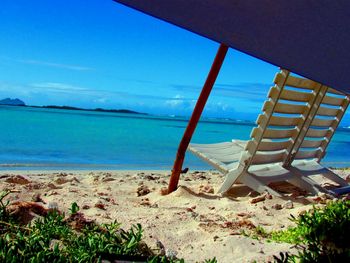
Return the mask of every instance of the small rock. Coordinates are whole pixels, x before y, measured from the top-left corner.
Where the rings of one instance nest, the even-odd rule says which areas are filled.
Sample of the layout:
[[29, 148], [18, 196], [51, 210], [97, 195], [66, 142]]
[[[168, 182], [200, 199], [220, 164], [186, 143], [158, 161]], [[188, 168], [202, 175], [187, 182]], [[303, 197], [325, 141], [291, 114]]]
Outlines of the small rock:
[[137, 196], [144, 196], [151, 192], [149, 188], [147, 186], [143, 185], [142, 185], [138, 187], [137, 192]]
[[94, 205], [97, 209], [98, 208], [103, 210], [107, 210], [106, 209], [105, 205], [99, 202]]
[[186, 211], [189, 212], [193, 212], [193, 209], [191, 208], [186, 208]]
[[55, 183], [61, 185], [59, 184], [64, 184], [70, 181], [71, 180], [67, 180], [66, 178], [59, 178], [55, 180]]
[[188, 172], [189, 170], [189, 168], [187, 167], [185, 168], [181, 171], [181, 174], [184, 174]]
[[288, 209], [292, 209], [294, 206], [293, 202], [290, 200], [286, 202], [283, 206], [284, 208]]
[[22, 175], [16, 175], [12, 176], [6, 179], [5, 182], [10, 183], [18, 184], [23, 185], [31, 183], [31, 179], [30, 181], [29, 177]]
[[82, 207], [82, 209], [86, 210], [91, 208], [90, 207], [90, 206], [86, 204], [85, 203]]
[[283, 208], [281, 204], [274, 204], [273, 206], [272, 204], [272, 209], [279, 210], [281, 210]]
[[37, 194], [33, 194], [32, 199], [33, 202], [41, 202], [45, 204], [47, 203], [42, 199], [40, 194], [39, 193]]
[[150, 181], [155, 181], [153, 180], [159, 179], [151, 175], [146, 175], [144, 178]]
[[200, 185], [199, 190], [199, 192], [206, 193], [214, 194], [214, 188], [212, 186], [208, 185]]
[[142, 198], [140, 204], [140, 205], [145, 206], [151, 206], [150, 200], [147, 198]]
[[266, 194], [262, 194], [264, 195], [261, 195], [251, 199], [250, 202], [252, 204], [259, 203], [257, 202], [265, 201], [266, 199]]
[[108, 182], [114, 181], [117, 179], [110, 177], [106, 177], [102, 179], [102, 182], [105, 182], [103, 183]]
[[265, 197], [266, 195], [266, 199], [267, 199], [271, 200], [273, 197], [270, 193], [266, 193]]
[[345, 179], [346, 181], [350, 183], [350, 174], [346, 176]]
[[168, 193], [168, 188], [164, 187], [162, 187], [159, 192], [160, 192], [161, 195], [167, 195]]
[[50, 191], [48, 194], [48, 196], [57, 195], [59, 195], [59, 193], [55, 191]]
[[348, 195], [343, 196], [341, 200], [344, 201], [350, 200], [350, 194], [346, 194]]
[[156, 245], [159, 250], [159, 254], [162, 256], [165, 256], [166, 255], [166, 251], [165, 247], [161, 241], [160, 240], [156, 240]]
[[59, 189], [62, 187], [59, 187], [52, 183], [48, 183], [47, 186], [48, 188], [53, 189]]
[[250, 214], [243, 212], [239, 212], [241, 213], [237, 213], [237, 216], [242, 217], [249, 218], [252, 216]]

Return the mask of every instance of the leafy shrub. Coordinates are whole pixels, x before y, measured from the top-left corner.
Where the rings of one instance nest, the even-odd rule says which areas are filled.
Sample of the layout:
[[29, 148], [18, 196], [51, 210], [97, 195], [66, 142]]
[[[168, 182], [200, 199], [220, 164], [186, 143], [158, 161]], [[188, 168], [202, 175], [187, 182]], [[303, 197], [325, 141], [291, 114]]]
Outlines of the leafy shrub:
[[[79, 212], [79, 206], [74, 202], [70, 210], [71, 215], [67, 218], [62, 214], [56, 211], [51, 211], [45, 217], [39, 218], [33, 222], [26, 225], [21, 225], [6, 209], [8, 202], [4, 203], [3, 201], [8, 192], [0, 194], [0, 262], [8, 263], [17, 262], [100, 262], [103, 260], [125, 260], [158, 263], [184, 262], [184, 259], [173, 259], [155, 254], [142, 240], [142, 227], [138, 224], [127, 231], [120, 228], [120, 224], [116, 222], [99, 225], [85, 219], [83, 214]], [[215, 259], [205, 261], [208, 263], [216, 263]]]
[[298, 255], [290, 255], [286, 254], [280, 255], [280, 258], [275, 257], [277, 262], [295, 262], [297, 259], [301, 262], [350, 262], [350, 201], [336, 201], [328, 203], [324, 208], [315, 208], [311, 211], [292, 219], [296, 224], [297, 226], [284, 231], [275, 232], [271, 233], [272, 240], [297, 244], [301, 251]]

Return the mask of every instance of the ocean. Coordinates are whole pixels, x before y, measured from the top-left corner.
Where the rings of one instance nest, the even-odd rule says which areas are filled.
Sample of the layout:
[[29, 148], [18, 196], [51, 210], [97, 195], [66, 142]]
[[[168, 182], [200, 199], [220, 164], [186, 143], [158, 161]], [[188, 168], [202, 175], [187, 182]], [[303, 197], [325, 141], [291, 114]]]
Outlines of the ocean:
[[[0, 170], [19, 169], [50, 169], [54, 170], [87, 169], [95, 170], [102, 169], [118, 169], [122, 170], [133, 169], [171, 170], [175, 158], [177, 148], [187, 124], [187, 119], [179, 117], [169, 117], [133, 114], [81, 111], [8, 106], [0, 106], [0, 119], [1, 123], [0, 136]], [[198, 125], [191, 142], [200, 143], [210, 143], [228, 141], [234, 138], [245, 140], [249, 138], [250, 132], [254, 124], [232, 120], [214, 119], [202, 119]], [[327, 154], [323, 161], [325, 165], [335, 167], [350, 167], [350, 155], [349, 151], [350, 137], [350, 129], [339, 128], [328, 148]], [[187, 153], [184, 166], [192, 170], [209, 169], [210, 167], [190, 153]]]

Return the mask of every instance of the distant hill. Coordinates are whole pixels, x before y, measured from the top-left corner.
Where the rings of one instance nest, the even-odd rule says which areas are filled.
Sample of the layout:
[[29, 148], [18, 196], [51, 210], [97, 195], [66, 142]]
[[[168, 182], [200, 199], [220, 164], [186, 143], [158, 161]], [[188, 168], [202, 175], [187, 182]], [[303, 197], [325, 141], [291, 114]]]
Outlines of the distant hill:
[[66, 110], [74, 110], [89, 111], [106, 112], [121, 113], [138, 114], [145, 115], [149, 115], [146, 113], [138, 112], [130, 110], [124, 109], [104, 109], [100, 108], [92, 109], [81, 108], [69, 106], [63, 106], [49, 105], [47, 106], [30, 106], [28, 107], [39, 108], [57, 109]]
[[22, 106], [36, 108], [46, 108], [53, 109], [72, 110], [92, 111], [103, 112], [123, 113], [135, 114], [148, 115], [147, 113], [143, 113], [125, 109], [101, 109], [103, 108], [89, 109], [81, 108], [69, 106], [58, 106], [54, 105], [42, 106], [33, 106], [27, 105], [21, 100], [17, 98], [16, 99], [6, 98], [7, 99], [0, 100], [0, 105], [18, 106]]
[[9, 98], [4, 99], [0, 100], [0, 105], [4, 105], [17, 106], [26, 106], [26, 104], [21, 100], [17, 98], [13, 99]]

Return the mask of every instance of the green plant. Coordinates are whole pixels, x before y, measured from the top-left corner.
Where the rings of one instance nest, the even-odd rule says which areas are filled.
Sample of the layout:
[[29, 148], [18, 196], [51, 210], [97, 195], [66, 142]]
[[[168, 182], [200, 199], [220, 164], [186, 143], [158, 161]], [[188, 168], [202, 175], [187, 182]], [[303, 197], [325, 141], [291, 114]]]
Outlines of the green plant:
[[80, 209], [76, 202], [73, 202], [71, 205], [70, 212], [72, 215], [77, 213], [79, 210]]
[[[47, 216], [38, 219], [27, 225], [22, 225], [13, 218], [7, 211], [8, 202], [2, 201], [9, 193], [5, 192], [0, 194], [0, 262], [8, 263], [17, 262], [100, 262], [103, 260], [116, 261], [114, 260], [129, 261], [144, 261], [155, 263], [185, 263], [183, 259], [170, 258], [158, 255], [147, 246], [142, 240], [142, 227], [138, 224], [133, 226], [127, 231], [120, 228], [120, 224], [116, 221], [108, 224], [99, 225], [86, 219], [83, 214], [79, 212], [79, 208], [77, 204], [73, 203], [70, 210], [70, 216], [66, 218], [64, 214], [61, 214], [55, 210], [48, 212]], [[216, 258], [206, 261], [208, 263], [216, 263]]]
[[[350, 201], [337, 201], [328, 203], [324, 208], [316, 208], [296, 218], [291, 219], [298, 225], [285, 231], [275, 232], [271, 233], [271, 239], [276, 241], [296, 244], [301, 250], [297, 256], [287, 255], [287, 262], [293, 262], [296, 258], [301, 262], [345, 262], [350, 260]], [[276, 261], [280, 263], [285, 261]]]
[[8, 201], [4, 203], [4, 198], [11, 192], [9, 191], [4, 191], [0, 193], [0, 220], [3, 221], [8, 221], [10, 218], [10, 216], [6, 209], [9, 203], [9, 201]]

